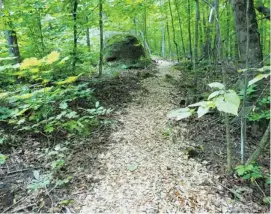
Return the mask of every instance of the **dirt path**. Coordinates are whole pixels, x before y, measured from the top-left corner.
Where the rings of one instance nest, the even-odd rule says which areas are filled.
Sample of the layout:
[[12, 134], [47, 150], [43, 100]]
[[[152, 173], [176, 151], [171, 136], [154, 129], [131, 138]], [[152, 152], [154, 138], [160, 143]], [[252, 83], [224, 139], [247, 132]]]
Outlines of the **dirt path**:
[[[98, 161], [102, 163], [102, 167], [104, 172], [98, 175], [100, 182], [95, 183], [90, 189], [89, 193], [84, 202], [81, 212], [86, 213], [157, 213], [192, 212], [243, 212], [258, 211], [257, 205], [252, 204], [248, 206], [232, 200], [228, 197], [224, 188], [218, 185], [218, 177], [207, 170], [204, 162], [200, 163], [186, 156], [183, 147], [188, 143], [180, 136], [177, 143], [174, 139], [174, 134], [168, 128], [166, 116], [167, 112], [175, 107], [171, 104], [172, 97], [171, 94], [176, 92], [174, 86], [165, 80], [167, 73], [177, 79], [178, 77], [178, 72], [169, 68], [170, 62], [159, 61], [159, 69], [155, 77], [144, 79], [141, 83], [143, 89], [135, 93], [133, 102], [130, 103], [126, 109], [127, 114], [120, 114], [118, 120], [122, 122], [124, 128], [116, 132], [111, 135], [112, 142], [106, 152], [99, 155]], [[181, 131], [185, 131], [184, 127]]]

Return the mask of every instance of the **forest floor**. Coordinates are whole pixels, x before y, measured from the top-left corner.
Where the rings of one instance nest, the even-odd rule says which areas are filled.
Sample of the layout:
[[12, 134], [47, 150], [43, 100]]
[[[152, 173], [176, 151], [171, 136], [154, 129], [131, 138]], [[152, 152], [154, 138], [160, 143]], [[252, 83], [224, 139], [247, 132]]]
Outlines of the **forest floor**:
[[[173, 68], [173, 63], [157, 59], [157, 67], [143, 70], [130, 70], [121, 72], [119, 78], [94, 83], [89, 86], [96, 89], [96, 96], [106, 108], [111, 108], [115, 109], [110, 120], [110, 127], [102, 127], [94, 132], [90, 138], [73, 138], [66, 141], [59, 147], [67, 149], [65, 165], [58, 176], [71, 175], [73, 180], [62, 188], [54, 187], [34, 192], [25, 191], [26, 187], [33, 179], [33, 169], [39, 169], [41, 173], [45, 173], [48, 168], [48, 152], [38, 138], [23, 138], [18, 149], [10, 151], [9, 160], [9, 168], [0, 168], [0, 186], [4, 187], [0, 192], [0, 210], [7, 212], [58, 212], [69, 213], [73, 212], [90, 213], [145, 213], [210, 212], [214, 213], [223, 212], [231, 213], [244, 212], [248, 213], [267, 212], [268, 207], [260, 203], [263, 196], [246, 182], [228, 175], [225, 171], [225, 148], [223, 124], [218, 121], [216, 115], [208, 115], [203, 119], [187, 119], [177, 124], [167, 120], [166, 115], [170, 110], [180, 107], [181, 85], [187, 84], [183, 73]], [[54, 147], [49, 144], [49, 150]]]
[[[176, 130], [166, 118], [166, 113], [176, 107], [172, 102], [179, 92], [174, 82], [180, 79], [180, 72], [172, 68], [172, 63], [165, 61], [158, 60], [158, 69], [148, 78], [141, 80], [141, 89], [132, 93], [133, 98], [126, 108], [118, 110], [116, 119], [122, 124], [118, 130], [110, 134], [106, 150], [98, 155], [98, 160], [101, 169], [93, 175], [93, 179], [99, 181], [91, 186], [83, 203], [81, 213], [164, 213], [187, 212], [225, 212], [229, 213], [244, 212], [263, 212], [264, 210], [255, 203], [247, 199], [239, 201], [232, 199], [230, 189], [222, 184], [220, 175], [208, 168], [209, 160], [202, 161], [190, 158], [188, 149], [195, 144], [185, 137], [187, 130], [186, 123], [181, 124]], [[244, 192], [251, 194], [250, 190], [244, 188]]]

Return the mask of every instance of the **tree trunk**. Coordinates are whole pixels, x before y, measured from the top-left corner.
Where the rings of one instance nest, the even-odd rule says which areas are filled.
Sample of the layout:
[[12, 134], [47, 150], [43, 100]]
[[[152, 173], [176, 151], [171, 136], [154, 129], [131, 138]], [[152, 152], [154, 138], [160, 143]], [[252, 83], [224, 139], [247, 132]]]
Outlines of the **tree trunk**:
[[[249, 38], [249, 48], [248, 57], [249, 67], [262, 67], [262, 61], [263, 59], [261, 46], [260, 41], [260, 36], [258, 30], [258, 26], [256, 18], [256, 14], [254, 9], [253, 0], [231, 0], [231, 5], [232, 3], [234, 17], [237, 36], [238, 44], [242, 65], [242, 67], [245, 67], [246, 55], [246, 48], [247, 38]], [[248, 16], [249, 14], [249, 24], [248, 22], [249, 27], [248, 34], [247, 36], [246, 16], [246, 2], [249, 1]]]
[[86, 30], [86, 41], [89, 53], [91, 49], [90, 46], [90, 36], [88, 24], [89, 19], [88, 21], [88, 16], [86, 16], [86, 21], [87, 25]]
[[168, 46], [169, 56], [170, 62], [172, 57], [171, 54], [171, 44], [170, 40], [171, 42], [170, 35], [169, 27], [168, 20], [166, 25], [167, 29], [167, 33], [168, 41]]
[[[13, 30], [7, 30], [5, 33], [7, 41], [7, 43], [9, 50], [9, 55], [13, 57], [16, 57], [15, 61], [18, 63], [20, 63], [21, 62], [20, 53], [19, 49], [17, 36], [15, 31]], [[4, 4], [3, 0], [0, 0], [0, 13], [4, 6]], [[11, 23], [8, 24], [11, 25]]]
[[101, 76], [103, 71], [103, 53], [104, 49], [103, 32], [103, 4], [102, 0], [99, 0], [99, 20], [100, 36], [100, 52], [99, 69], [99, 76]]
[[163, 26], [162, 29], [162, 34], [161, 49], [161, 55], [164, 59], [165, 55], [165, 35], [166, 37], [165, 32], [166, 34], [165, 30], [165, 26]]
[[208, 60], [210, 64], [211, 58], [210, 60], [211, 46], [211, 36], [210, 38], [211, 30], [209, 26], [208, 27], [208, 22], [207, 22], [203, 12], [203, 22], [205, 38], [205, 42], [204, 44], [202, 56], [203, 58]]
[[20, 52], [19, 49], [17, 37], [16, 32], [13, 30], [7, 30], [6, 32], [6, 36], [9, 49], [9, 53], [11, 57], [12, 56], [16, 57], [16, 62], [19, 63], [21, 62]]
[[73, 46], [73, 55], [72, 53], [73, 57], [72, 68], [75, 73], [76, 68], [77, 54], [77, 39], [78, 41], [77, 34], [77, 14], [78, 0], [74, 0], [73, 11], [72, 15], [73, 19], [73, 41], [74, 39]]
[[192, 45], [191, 30], [191, 11], [190, 0], [187, 0], [188, 14], [188, 30], [189, 42], [189, 46], [190, 56], [189, 56], [191, 60], [191, 65], [193, 62], [193, 58]]
[[175, 45], [177, 58], [178, 63], [180, 61], [179, 56], [179, 52], [178, 48], [179, 50], [178, 45], [176, 39], [176, 34], [174, 25], [173, 12], [172, 14], [171, 2], [172, 1], [168, 0], [169, 8], [170, 12], [171, 20], [173, 35], [173, 41]]
[[183, 52], [183, 56], [187, 55], [186, 54], [185, 46], [184, 41], [182, 26], [180, 15], [179, 8], [179, 4], [178, 6], [177, 0], [175, 0], [175, 7], [177, 12], [178, 20], [179, 24], [180, 32], [181, 39]]
[[246, 164], [250, 164], [252, 162], [257, 160], [263, 152], [266, 147], [268, 143], [270, 143], [269, 139], [270, 137], [270, 121], [269, 124], [260, 142], [258, 147], [252, 154], [248, 159], [246, 163]]
[[41, 13], [40, 9], [37, 9], [36, 14], [37, 12], [37, 21], [40, 35], [40, 39], [42, 51], [42, 55], [44, 55], [45, 51], [45, 46], [43, 33], [42, 28], [41, 17]]
[[199, 4], [198, 0], [195, 0], [196, 6], [196, 15], [195, 19], [196, 17], [195, 28], [195, 43], [194, 52], [193, 63], [194, 79], [194, 86], [197, 90], [197, 81], [198, 83], [197, 76], [196, 66], [198, 59], [198, 41], [199, 37], [198, 33], [200, 13], [199, 12]]

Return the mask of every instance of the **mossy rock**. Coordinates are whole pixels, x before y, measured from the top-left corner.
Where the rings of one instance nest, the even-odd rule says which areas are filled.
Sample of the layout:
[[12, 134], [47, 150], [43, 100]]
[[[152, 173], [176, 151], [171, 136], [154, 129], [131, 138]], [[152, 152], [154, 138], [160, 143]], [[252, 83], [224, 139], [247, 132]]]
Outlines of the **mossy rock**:
[[106, 44], [104, 57], [106, 62], [110, 63], [111, 66], [120, 66], [124, 68], [143, 68], [151, 64], [151, 58], [137, 38], [135, 36], [124, 34], [118, 34], [111, 37], [106, 40]]

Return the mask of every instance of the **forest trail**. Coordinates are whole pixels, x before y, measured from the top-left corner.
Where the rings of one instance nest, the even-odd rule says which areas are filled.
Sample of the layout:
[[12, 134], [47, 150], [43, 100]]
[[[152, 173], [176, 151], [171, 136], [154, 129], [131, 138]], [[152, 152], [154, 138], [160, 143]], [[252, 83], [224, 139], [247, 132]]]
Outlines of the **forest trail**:
[[[183, 148], [189, 143], [181, 135], [176, 143], [174, 139], [176, 133], [170, 131], [166, 116], [167, 112], [175, 107], [171, 103], [173, 94], [178, 92], [175, 86], [165, 79], [169, 75], [175, 79], [179, 78], [179, 71], [175, 70], [170, 66], [173, 64], [165, 61], [158, 61], [158, 71], [155, 77], [147, 78], [141, 81], [142, 86], [142, 90], [133, 93], [134, 99], [125, 110], [126, 114], [119, 112], [118, 120], [123, 123], [123, 128], [111, 134], [110, 139], [112, 142], [106, 152], [100, 154], [97, 161], [101, 162], [101, 168], [103, 172], [96, 175], [99, 182], [95, 183], [89, 190], [88, 195], [83, 203], [81, 213], [164, 213], [187, 212], [242, 212], [257, 211], [257, 206], [253, 204], [248, 206], [233, 200], [225, 194], [225, 189], [219, 185], [218, 176], [207, 170], [204, 162], [200, 163], [193, 159], [187, 157]], [[180, 133], [185, 132], [185, 127], [182, 127]]]

